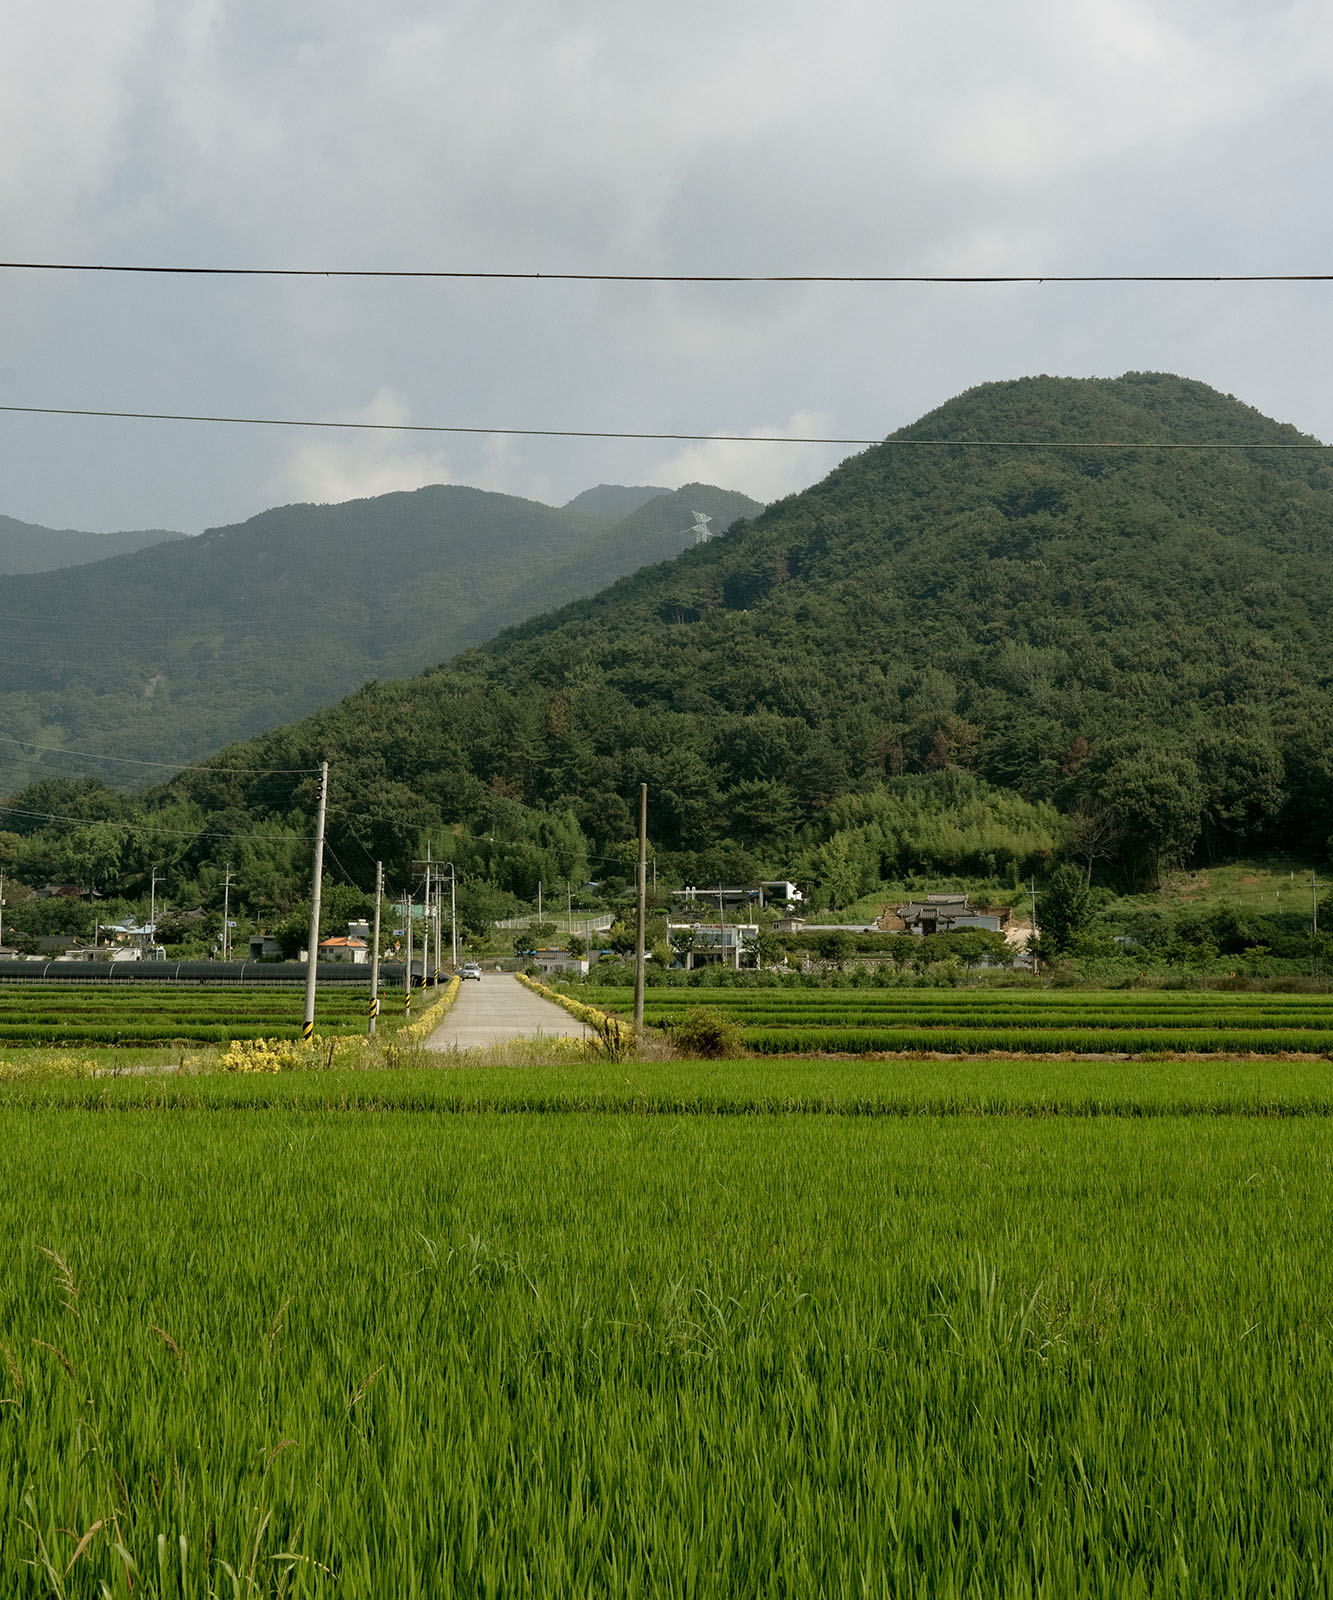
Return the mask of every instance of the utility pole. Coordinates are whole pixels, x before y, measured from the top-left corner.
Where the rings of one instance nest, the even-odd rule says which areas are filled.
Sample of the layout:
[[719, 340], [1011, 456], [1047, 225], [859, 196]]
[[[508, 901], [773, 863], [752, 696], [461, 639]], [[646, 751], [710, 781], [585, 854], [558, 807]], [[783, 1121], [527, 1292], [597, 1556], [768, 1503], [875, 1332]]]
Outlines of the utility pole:
[[371, 954], [370, 998], [368, 1016], [368, 1037], [374, 1038], [379, 1007], [379, 970], [380, 948], [381, 905], [383, 882], [382, 862], [377, 861]]
[[1039, 959], [1037, 954], [1036, 943], [1038, 935], [1035, 894], [1035, 877], [1031, 877], [1030, 881], [1031, 903], [1031, 923], [1032, 931], [1031, 938], [1033, 943], [1032, 960], [1032, 969], [1035, 976], [1039, 970]]
[[542, 918], [542, 881], [539, 879], [537, 890], [537, 920], [540, 925]]
[[407, 958], [405, 978], [405, 997], [404, 1008], [405, 1014], [410, 1020], [411, 1006], [413, 934], [412, 923], [413, 899], [410, 889], [406, 897], [406, 952]]
[[430, 934], [432, 903], [431, 895], [432, 887], [432, 872], [431, 845], [428, 838], [427, 855], [423, 864], [424, 871], [423, 918], [422, 953], [423, 975], [423, 988], [425, 988], [430, 956]]
[[[4, 896], [4, 881], [5, 877], [4, 870], [0, 867], [0, 946], [3, 946], [3, 918]], [[97, 947], [97, 924], [95, 920], [94, 939], [94, 951]]]
[[156, 928], [156, 884], [160, 877], [155, 866], [151, 869], [150, 882], [150, 921], [149, 925], [153, 943], [157, 943]]
[[306, 1042], [313, 1038], [316, 991], [322, 880], [322, 867], [328, 782], [328, 761], [322, 761], [320, 771], [316, 831], [312, 873], [312, 896], [302, 1038]]
[[223, 962], [229, 961], [230, 947], [229, 900], [229, 891], [232, 874], [232, 868], [228, 863], [224, 878], [224, 906], [222, 940], [222, 958]]
[[456, 871], [453, 861], [450, 865], [451, 879], [451, 961], [453, 969], [457, 970], [458, 960], [456, 902]]
[[1315, 872], [1312, 868], [1311, 877], [1312, 909], [1311, 975], [1313, 978], [1316, 974], [1317, 958], [1318, 922], [1317, 880]]
[[641, 783], [637, 875], [634, 1009], [634, 1021], [637, 1037], [642, 1035], [644, 1023], [646, 913], [647, 798], [648, 790], [647, 783]]
[[442, 928], [441, 901], [441, 882], [438, 866], [434, 871], [434, 949], [433, 974], [435, 985], [438, 986], [440, 977]]
[[567, 878], [567, 939], [572, 936], [572, 885], [571, 880]]

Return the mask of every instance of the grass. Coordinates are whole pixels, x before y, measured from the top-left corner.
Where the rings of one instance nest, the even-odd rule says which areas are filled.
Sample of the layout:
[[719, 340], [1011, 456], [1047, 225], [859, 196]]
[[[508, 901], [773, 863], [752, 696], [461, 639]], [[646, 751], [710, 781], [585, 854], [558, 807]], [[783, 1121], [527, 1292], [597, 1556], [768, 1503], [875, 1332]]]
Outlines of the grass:
[[17, 1595], [918, 1595], [1327, 1594], [1333, 1574], [1326, 1503], [1333, 1428], [1323, 1399], [1333, 1381], [1325, 1248], [1333, 1218], [1326, 1122], [1312, 1119], [893, 1119], [325, 1113], [293, 1101], [245, 1118], [200, 1104], [188, 1115], [91, 1116], [13, 1104], [0, 1114], [7, 1159], [1, 1241], [0, 1592]]
[[530, 1045], [433, 1058], [440, 1065], [267, 1074], [143, 1074], [95, 1078], [31, 1074], [0, 1081], [0, 1110], [197, 1113], [262, 1111], [349, 1114], [364, 1112], [494, 1115], [590, 1113], [637, 1117], [810, 1115], [865, 1118], [1236, 1117], [1325, 1117], [1333, 1115], [1333, 1068], [1323, 1061], [1235, 1060], [1037, 1060], [806, 1058], [633, 1062], [582, 1061], [561, 1045]]

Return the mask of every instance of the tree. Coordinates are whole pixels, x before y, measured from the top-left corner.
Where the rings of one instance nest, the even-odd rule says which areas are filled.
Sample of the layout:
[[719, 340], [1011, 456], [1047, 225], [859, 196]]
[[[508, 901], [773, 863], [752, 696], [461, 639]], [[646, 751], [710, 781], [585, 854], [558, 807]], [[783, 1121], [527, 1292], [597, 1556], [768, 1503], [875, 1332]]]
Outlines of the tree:
[[692, 927], [684, 927], [677, 930], [671, 934], [668, 941], [672, 950], [681, 962], [682, 966], [689, 967], [691, 954], [700, 946], [697, 931]]
[[761, 970], [765, 967], [779, 964], [783, 960], [784, 948], [781, 939], [770, 931], [762, 930], [747, 941], [746, 948], [754, 955], [757, 968]]
[[1157, 887], [1164, 866], [1185, 859], [1199, 834], [1204, 795], [1195, 763], [1187, 754], [1165, 747], [1145, 736], [1122, 741], [1088, 764], [1095, 772], [1095, 794], [1116, 825], [1121, 842], [1121, 860], [1130, 879], [1147, 887]]
[[854, 947], [851, 935], [845, 932], [835, 931], [819, 935], [815, 946], [820, 958], [840, 967], [850, 956]]
[[1044, 953], [1058, 956], [1067, 953], [1088, 923], [1091, 907], [1091, 893], [1081, 871], [1070, 863], [1062, 863], [1053, 871], [1037, 901], [1037, 918], [1041, 933]]

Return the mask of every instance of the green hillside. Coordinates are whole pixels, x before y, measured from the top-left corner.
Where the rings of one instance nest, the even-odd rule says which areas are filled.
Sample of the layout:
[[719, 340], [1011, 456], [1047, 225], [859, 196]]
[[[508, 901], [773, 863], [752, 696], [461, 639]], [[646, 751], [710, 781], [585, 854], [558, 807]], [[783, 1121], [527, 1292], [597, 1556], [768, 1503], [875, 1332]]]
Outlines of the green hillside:
[[[651, 784], [653, 846], [664, 869], [701, 880], [767, 868], [805, 872], [841, 904], [882, 879], [923, 871], [1025, 876], [1061, 851], [1129, 885], [1153, 883], [1168, 863], [1278, 849], [1320, 858], [1333, 828], [1333, 638], [1333, 481], [1323, 452], [1270, 449], [1303, 437], [1204, 385], [1161, 374], [1131, 374], [1116, 380], [1027, 379], [978, 387], [893, 438], [964, 440], [966, 444], [874, 447], [847, 461], [820, 484], [695, 547], [410, 680], [372, 684], [312, 717], [225, 753], [231, 768], [297, 768], [328, 755], [334, 770], [332, 839], [361, 873], [372, 854], [401, 863], [429, 832], [472, 878], [525, 894], [568, 873], [626, 874], [639, 781]], [[186, 775], [162, 796], [182, 821], [308, 818], [312, 792], [308, 777]], [[1165, 445], [1252, 441], [1248, 450], [1168, 449]], [[987, 449], [983, 441], [1060, 441], [1059, 447]], [[39, 811], [70, 803], [48, 793]]]
[[[596, 589], [612, 577], [687, 546], [692, 499], [701, 497], [723, 524], [758, 507], [746, 497], [704, 486], [661, 495], [626, 519], [614, 520], [460, 486], [440, 486], [331, 506], [299, 505], [268, 511], [244, 523], [69, 571], [12, 578], [0, 596], [0, 723], [12, 737], [156, 761], [181, 762], [334, 701], [369, 678], [418, 670], [527, 616]], [[41, 767], [12, 745], [0, 754], [0, 794], [35, 776]]]
[[0, 515], [0, 576], [43, 572], [95, 562], [165, 542], [185, 538], [182, 534], [165, 530], [141, 530], [107, 533], [93, 533], [74, 530], [55, 530]]

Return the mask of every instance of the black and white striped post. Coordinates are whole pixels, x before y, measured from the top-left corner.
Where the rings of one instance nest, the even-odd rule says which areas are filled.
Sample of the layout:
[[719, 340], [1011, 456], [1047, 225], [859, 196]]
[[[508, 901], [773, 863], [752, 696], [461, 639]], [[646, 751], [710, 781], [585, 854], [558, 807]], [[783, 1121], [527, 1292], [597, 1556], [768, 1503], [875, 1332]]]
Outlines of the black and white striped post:
[[376, 861], [376, 882], [371, 951], [370, 999], [368, 1017], [368, 1036], [374, 1038], [379, 1007], [379, 971], [383, 874], [382, 863]]

